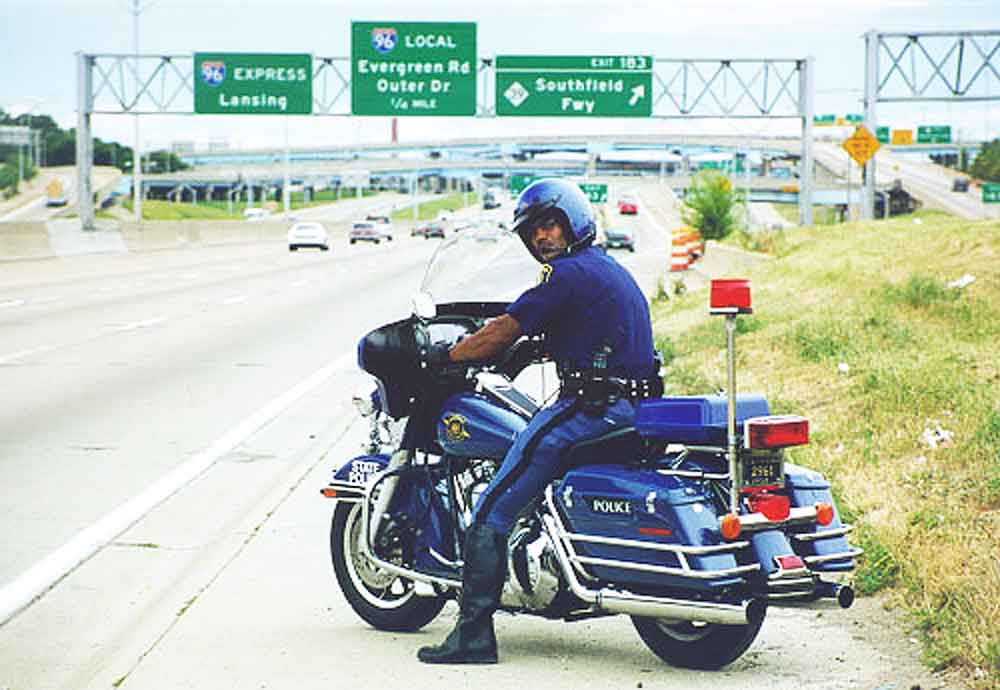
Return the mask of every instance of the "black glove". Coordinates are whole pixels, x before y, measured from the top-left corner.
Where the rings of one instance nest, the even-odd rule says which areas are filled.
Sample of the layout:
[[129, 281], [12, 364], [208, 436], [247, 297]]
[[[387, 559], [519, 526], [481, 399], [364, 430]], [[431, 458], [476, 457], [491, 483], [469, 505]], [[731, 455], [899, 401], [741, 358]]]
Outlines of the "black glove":
[[454, 363], [450, 357], [450, 352], [451, 346], [447, 343], [433, 343], [427, 347], [424, 353], [424, 360], [427, 366], [437, 369], [440, 369]]

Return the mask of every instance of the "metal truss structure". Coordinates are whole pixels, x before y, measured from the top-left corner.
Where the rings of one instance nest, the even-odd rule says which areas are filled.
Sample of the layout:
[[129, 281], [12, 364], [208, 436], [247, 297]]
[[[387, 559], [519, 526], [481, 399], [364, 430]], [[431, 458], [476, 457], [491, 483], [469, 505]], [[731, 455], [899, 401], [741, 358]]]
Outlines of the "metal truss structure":
[[[812, 224], [813, 157], [812, 132], [814, 81], [813, 57], [798, 59], [654, 59], [652, 118], [797, 118], [801, 121], [802, 150], [800, 162], [800, 216], [803, 224]], [[80, 215], [85, 228], [92, 228], [94, 215], [90, 173], [92, 157], [90, 116], [98, 114], [164, 115], [194, 115], [194, 67], [192, 54], [162, 55], [78, 54], [78, 123], [77, 154], [80, 197]], [[313, 116], [350, 116], [351, 66], [349, 57], [313, 57]], [[476, 117], [495, 117], [495, 70], [491, 58], [482, 58], [479, 67]]]
[[[866, 34], [866, 64], [864, 102], [866, 127], [873, 133], [877, 125], [877, 102], [967, 102], [1000, 100], [1000, 31], [992, 30], [971, 31], [909, 32], [880, 33], [872, 30]], [[873, 158], [865, 167], [864, 200], [861, 217], [869, 219], [873, 217], [875, 177], [875, 162]]]

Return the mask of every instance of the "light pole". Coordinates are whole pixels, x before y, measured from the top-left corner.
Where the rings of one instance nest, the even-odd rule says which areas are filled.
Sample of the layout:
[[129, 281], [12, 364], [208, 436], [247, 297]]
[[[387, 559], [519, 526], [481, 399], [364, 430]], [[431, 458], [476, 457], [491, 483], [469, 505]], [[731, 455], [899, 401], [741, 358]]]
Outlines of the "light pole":
[[[134, 218], [137, 223], [141, 223], [142, 217], [142, 170], [140, 138], [140, 118], [138, 112], [134, 112], [134, 136], [133, 167], [133, 202]], [[151, 6], [155, 0], [130, 0], [130, 11], [133, 16], [133, 27], [135, 74], [135, 100], [134, 107], [138, 109], [141, 84], [139, 65], [139, 15]]]

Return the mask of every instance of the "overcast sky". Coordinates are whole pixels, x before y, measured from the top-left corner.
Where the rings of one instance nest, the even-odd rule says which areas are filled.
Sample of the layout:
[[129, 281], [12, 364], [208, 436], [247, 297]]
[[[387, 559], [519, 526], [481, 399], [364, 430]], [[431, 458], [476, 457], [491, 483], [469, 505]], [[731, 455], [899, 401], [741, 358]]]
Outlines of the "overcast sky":
[[[859, 113], [864, 79], [864, 33], [869, 30], [898, 31], [1000, 30], [1000, 0], [644, 0], [619, 2], [540, 0], [446, 0], [394, 2], [335, 0], [268, 2], [261, 0], [144, 0], [139, 22], [140, 52], [184, 54], [196, 51], [265, 52], [305, 52], [320, 56], [350, 56], [350, 21], [476, 21], [479, 58], [503, 54], [645, 54], [660, 58], [787, 58], [816, 57], [816, 113]], [[63, 126], [75, 126], [76, 90], [75, 53], [132, 53], [133, 44], [132, 0], [1, 0], [0, 5], [0, 108], [33, 108], [53, 115]], [[213, 116], [156, 116], [142, 119], [142, 146], [167, 146], [175, 140], [227, 140], [233, 147], [281, 146], [287, 123], [289, 139], [294, 146], [387, 141], [391, 132], [388, 118]], [[707, 124], [674, 120], [598, 120], [471, 118], [401, 118], [398, 131], [402, 141], [518, 133], [659, 132], [691, 131]], [[926, 124], [949, 124], [968, 137], [996, 136], [1000, 131], [999, 103], [880, 105], [880, 123], [900, 128]], [[132, 118], [99, 114], [93, 122], [95, 136], [132, 143]], [[754, 120], [722, 123], [723, 131], [755, 133], [790, 124]], [[1000, 97], [1000, 82], [993, 76], [979, 91]], [[975, 70], [983, 62], [977, 59], [965, 67]], [[992, 63], [1000, 66], [1000, 50]]]

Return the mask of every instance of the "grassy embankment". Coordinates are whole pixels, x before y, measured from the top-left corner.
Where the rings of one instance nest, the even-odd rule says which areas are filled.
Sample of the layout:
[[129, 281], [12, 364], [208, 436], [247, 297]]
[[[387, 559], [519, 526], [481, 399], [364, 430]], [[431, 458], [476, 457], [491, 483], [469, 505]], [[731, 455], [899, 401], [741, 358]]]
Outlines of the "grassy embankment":
[[[238, 220], [243, 218], [243, 212], [249, 206], [245, 201], [233, 202], [232, 213], [229, 212], [230, 206], [227, 201], [199, 201], [197, 204], [159, 200], [144, 200], [142, 206], [143, 219], [152, 221], [165, 220], [169, 221], [182, 220]], [[356, 189], [344, 189], [339, 197], [335, 190], [325, 190], [315, 193], [310, 201], [304, 201], [304, 195], [300, 192], [292, 193], [290, 200], [290, 207], [292, 211], [336, 202], [341, 200], [356, 198]], [[127, 212], [132, 213], [132, 199], [123, 199], [122, 206]], [[280, 200], [274, 205], [276, 219], [280, 219], [283, 207]], [[98, 217], [115, 217], [107, 211], [98, 211]], [[364, 189], [363, 196], [368, 197], [377, 193]], [[253, 207], [259, 207], [261, 203], [254, 203]]]
[[[774, 413], [799, 413], [811, 418], [812, 443], [789, 454], [792, 461], [820, 470], [832, 481], [841, 513], [857, 527], [851, 539], [866, 550], [853, 582], [862, 595], [886, 590], [890, 602], [906, 611], [929, 667], [957, 669], [977, 688], [1000, 689], [1000, 222], [965, 221], [932, 212], [892, 220], [793, 230], [756, 236], [754, 248], [776, 255], [749, 275], [753, 282], [754, 315], [739, 319], [738, 390], [766, 393]], [[704, 292], [655, 302], [653, 313], [658, 345], [668, 358], [667, 390], [675, 395], [712, 392], [725, 385], [723, 320], [709, 317]], [[968, 274], [976, 280], [961, 289], [947, 284]]]
[[[247, 207], [246, 202], [233, 202], [231, 215], [228, 202], [222, 201], [200, 202], [196, 204], [157, 200], [144, 200], [142, 207], [144, 220], [154, 221], [163, 220], [231, 220], [243, 218], [243, 212]], [[479, 204], [479, 196], [474, 193], [465, 194], [455, 193], [418, 204], [418, 214], [420, 221], [435, 218], [441, 210], [453, 211], [463, 208], [466, 202], [470, 205]], [[303, 201], [301, 193], [293, 193], [290, 204], [292, 211], [337, 202], [338, 198], [332, 189], [316, 193], [310, 202]], [[397, 222], [413, 221], [412, 205], [403, 206], [408, 197], [391, 193], [393, 204], [398, 207], [392, 214], [393, 220]], [[339, 200], [354, 198], [354, 189], [345, 190]], [[274, 211], [276, 221], [281, 219], [282, 207], [279, 202]], [[129, 214], [132, 208], [131, 200], [127, 199], [121, 204]], [[98, 217], [115, 217], [106, 211], [98, 211]], [[364, 196], [371, 196], [376, 193], [365, 190]]]
[[[418, 221], [435, 219], [441, 211], [447, 211], [454, 212], [467, 206], [476, 206], [479, 202], [479, 194], [472, 192], [466, 194], [460, 192], [451, 194], [420, 203], [417, 210]], [[398, 209], [392, 213], [392, 221], [397, 222], [413, 221], [413, 206], [409, 205]]]

